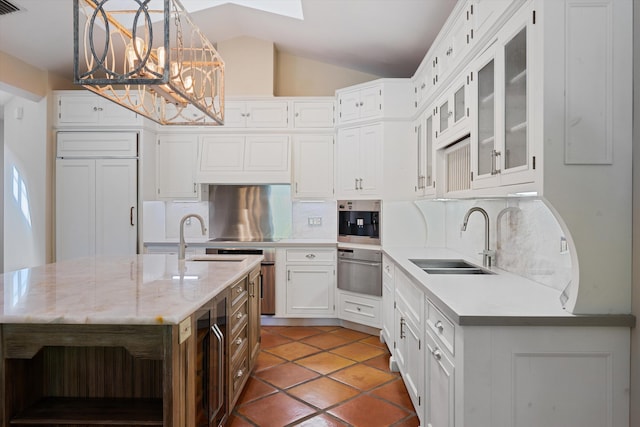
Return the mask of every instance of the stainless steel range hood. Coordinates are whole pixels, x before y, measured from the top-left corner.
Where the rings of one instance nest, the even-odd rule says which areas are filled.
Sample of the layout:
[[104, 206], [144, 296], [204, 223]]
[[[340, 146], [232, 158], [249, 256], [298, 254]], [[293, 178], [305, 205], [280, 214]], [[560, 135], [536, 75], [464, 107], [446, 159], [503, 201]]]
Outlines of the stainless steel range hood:
[[277, 240], [290, 237], [292, 224], [292, 214], [291, 193], [289, 185], [209, 185], [209, 235], [212, 240], [219, 241], [247, 241], [264, 242]]

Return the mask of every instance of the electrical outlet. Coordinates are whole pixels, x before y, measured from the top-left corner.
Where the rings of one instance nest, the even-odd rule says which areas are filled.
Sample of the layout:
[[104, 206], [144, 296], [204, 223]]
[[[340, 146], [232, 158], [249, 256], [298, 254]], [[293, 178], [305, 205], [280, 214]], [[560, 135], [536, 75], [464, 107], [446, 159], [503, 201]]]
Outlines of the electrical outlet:
[[308, 218], [308, 225], [315, 226], [322, 225], [322, 217], [315, 216], [311, 216], [309, 217]]
[[567, 253], [568, 251], [568, 244], [566, 238], [567, 237], [561, 236], [560, 241], [560, 253]]

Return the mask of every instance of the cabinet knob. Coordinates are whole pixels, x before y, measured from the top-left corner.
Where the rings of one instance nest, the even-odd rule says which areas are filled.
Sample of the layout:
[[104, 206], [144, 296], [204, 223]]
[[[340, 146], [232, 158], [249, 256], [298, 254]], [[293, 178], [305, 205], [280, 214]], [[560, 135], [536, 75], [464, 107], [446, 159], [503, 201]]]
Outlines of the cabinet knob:
[[236, 374], [237, 378], [241, 378], [242, 377], [244, 373], [242, 369], [238, 370]]
[[236, 316], [237, 319], [241, 319], [243, 316], [243, 314], [242, 313], [238, 313]]
[[442, 322], [443, 321], [438, 320], [435, 324], [435, 328], [440, 332], [438, 333], [442, 333], [444, 329]]
[[435, 348], [432, 352], [432, 354], [437, 361], [438, 359], [438, 361], [442, 359], [442, 355], [439, 349], [437, 348]]
[[361, 308], [360, 307], [356, 307], [356, 309], [359, 313], [361, 310]]
[[240, 338], [239, 337], [236, 341], [236, 345], [238, 345], [238, 346], [242, 344], [242, 339]]
[[313, 259], [317, 256], [314, 254], [308, 254], [307, 253], [306, 258], [311, 259]]
[[236, 291], [238, 294], [242, 292], [242, 288], [240, 287], [238, 287]]
[[299, 117], [299, 113], [295, 113], [295, 117]]
[[364, 105], [362, 101], [359, 103], [359, 106], [363, 106]]

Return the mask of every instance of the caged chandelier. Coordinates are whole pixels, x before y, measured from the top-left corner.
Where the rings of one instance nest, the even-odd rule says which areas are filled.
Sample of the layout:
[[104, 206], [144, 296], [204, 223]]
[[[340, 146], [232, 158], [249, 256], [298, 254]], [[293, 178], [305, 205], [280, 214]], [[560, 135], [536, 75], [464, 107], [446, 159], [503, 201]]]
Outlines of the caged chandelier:
[[179, 0], [74, 0], [74, 82], [162, 125], [224, 125], [224, 62], [213, 46], [193, 23]]

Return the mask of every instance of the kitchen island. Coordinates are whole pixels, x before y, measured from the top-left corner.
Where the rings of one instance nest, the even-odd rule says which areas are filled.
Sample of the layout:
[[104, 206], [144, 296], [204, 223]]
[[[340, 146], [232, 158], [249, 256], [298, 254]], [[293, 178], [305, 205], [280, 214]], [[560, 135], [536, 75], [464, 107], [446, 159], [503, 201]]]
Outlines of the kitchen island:
[[207, 353], [201, 344], [214, 341], [201, 337], [211, 328], [200, 329], [201, 313], [213, 311], [213, 302], [222, 299], [229, 330], [237, 345], [225, 349], [225, 368], [223, 378], [228, 385], [224, 411], [228, 412], [245, 383], [252, 365], [259, 334], [259, 315], [252, 300], [258, 300], [260, 256], [226, 256], [204, 257], [205, 261], [178, 261], [174, 255], [139, 255], [128, 257], [83, 258], [2, 274], [0, 285], [0, 384], [0, 425], [142, 425], [191, 426], [203, 414], [196, 402], [203, 401], [209, 392], [206, 365]]

